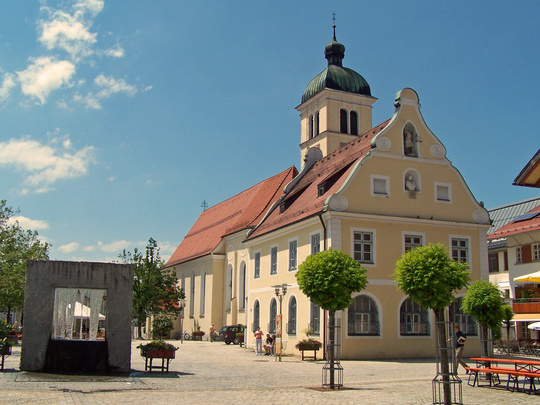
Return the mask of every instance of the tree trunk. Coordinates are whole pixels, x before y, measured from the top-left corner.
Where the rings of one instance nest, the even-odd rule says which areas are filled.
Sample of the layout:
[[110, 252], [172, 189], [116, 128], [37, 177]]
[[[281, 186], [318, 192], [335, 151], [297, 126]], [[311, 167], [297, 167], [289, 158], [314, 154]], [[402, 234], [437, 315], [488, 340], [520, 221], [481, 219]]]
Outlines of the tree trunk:
[[440, 351], [441, 365], [441, 369], [443, 381], [443, 387], [444, 405], [451, 405], [452, 401], [451, 395], [450, 378], [450, 371], [448, 353], [448, 346], [444, 313], [444, 309], [438, 309], [434, 311], [436, 324], [437, 326], [439, 343], [438, 346]]
[[330, 388], [333, 389], [335, 388], [335, 358], [334, 354], [335, 330], [335, 310], [329, 310], [329, 325], [328, 325], [330, 333], [329, 336], [329, 344], [328, 357], [330, 365]]

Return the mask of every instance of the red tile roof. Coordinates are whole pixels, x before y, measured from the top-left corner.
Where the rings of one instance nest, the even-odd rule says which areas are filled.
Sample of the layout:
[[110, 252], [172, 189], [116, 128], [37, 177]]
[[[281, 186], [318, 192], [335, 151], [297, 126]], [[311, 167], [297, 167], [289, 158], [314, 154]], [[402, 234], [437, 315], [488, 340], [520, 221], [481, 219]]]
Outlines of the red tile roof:
[[219, 244], [224, 236], [256, 225], [262, 218], [273, 202], [283, 195], [283, 189], [298, 173], [297, 169], [293, 166], [270, 178], [265, 180], [235, 196], [208, 209], [203, 212], [166, 264], [168, 267], [204, 256], [211, 253]]
[[[540, 214], [530, 219], [523, 220], [519, 220], [519, 217], [515, 219], [511, 222], [504, 226], [498, 229], [494, 232], [488, 236], [488, 240], [491, 240], [503, 237], [540, 230]], [[526, 213], [525, 215], [536, 212], [540, 212], [540, 206], [537, 206]]]
[[[372, 148], [371, 143], [372, 139], [386, 127], [390, 120], [388, 120], [316, 162], [304, 175], [291, 191], [281, 201], [285, 208], [281, 214], [278, 206], [265, 218], [263, 222], [250, 233], [248, 239], [252, 239], [272, 231], [292, 224], [306, 218], [319, 214], [323, 210], [325, 200], [340, 189], [352, 170], [355, 163], [365, 156]], [[319, 197], [319, 185], [324, 185], [324, 193]]]

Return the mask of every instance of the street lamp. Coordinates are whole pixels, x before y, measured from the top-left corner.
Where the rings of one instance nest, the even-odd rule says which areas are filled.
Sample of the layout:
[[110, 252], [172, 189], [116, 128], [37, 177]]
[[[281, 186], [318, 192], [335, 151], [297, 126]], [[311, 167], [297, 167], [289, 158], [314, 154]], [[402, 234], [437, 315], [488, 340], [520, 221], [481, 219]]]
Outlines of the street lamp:
[[[287, 291], [288, 284], [283, 284], [279, 285], [272, 286], [274, 287], [276, 296], [279, 298], [279, 316], [276, 316], [277, 331], [276, 346], [278, 353], [279, 357], [279, 361], [281, 362], [282, 350], [282, 301], [284, 296], [286, 295]], [[278, 356], [275, 356], [276, 362]]]

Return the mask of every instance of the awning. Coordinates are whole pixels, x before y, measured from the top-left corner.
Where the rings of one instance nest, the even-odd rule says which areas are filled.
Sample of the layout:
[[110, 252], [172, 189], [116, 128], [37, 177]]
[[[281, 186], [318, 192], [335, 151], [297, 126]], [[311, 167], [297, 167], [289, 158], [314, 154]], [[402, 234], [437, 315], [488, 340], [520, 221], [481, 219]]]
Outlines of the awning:
[[498, 287], [501, 288], [510, 288], [510, 284], [509, 281], [505, 280], [507, 281], [502, 281], [497, 284]]
[[533, 322], [540, 321], [540, 313], [527, 313], [525, 314], [514, 314], [512, 321], [517, 322]]
[[532, 273], [522, 276], [514, 278], [514, 281], [521, 282], [540, 283], [540, 271], [539, 271]]

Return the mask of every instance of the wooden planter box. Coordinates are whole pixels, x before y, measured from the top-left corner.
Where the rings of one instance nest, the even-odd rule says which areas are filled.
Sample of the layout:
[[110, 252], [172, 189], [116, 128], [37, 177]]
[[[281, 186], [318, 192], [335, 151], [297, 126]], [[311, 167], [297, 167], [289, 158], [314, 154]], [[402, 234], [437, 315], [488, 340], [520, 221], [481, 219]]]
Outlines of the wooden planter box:
[[[145, 358], [145, 371], [151, 371], [154, 369], [158, 369], [164, 372], [168, 372], [170, 363], [175, 357], [175, 350], [150, 350], [145, 353], [144, 354], [141, 348], [141, 356]], [[161, 365], [153, 365], [153, 359], [161, 359]]]
[[1, 365], [0, 370], [4, 370], [4, 360], [5, 356], [7, 356], [11, 355], [12, 351], [12, 346], [7, 344], [1, 347], [0, 350], [0, 354], [1, 358], [0, 367]]
[[[302, 357], [302, 361], [304, 361], [304, 359], [314, 359], [316, 362], [317, 358], [317, 351], [320, 349], [311, 347], [309, 348], [299, 348], [299, 349], [301, 352]], [[311, 356], [306, 355], [305, 352], [313, 352], [313, 355]]]
[[193, 332], [192, 334], [193, 338], [193, 340], [202, 341], [202, 337], [204, 336], [204, 333]]

